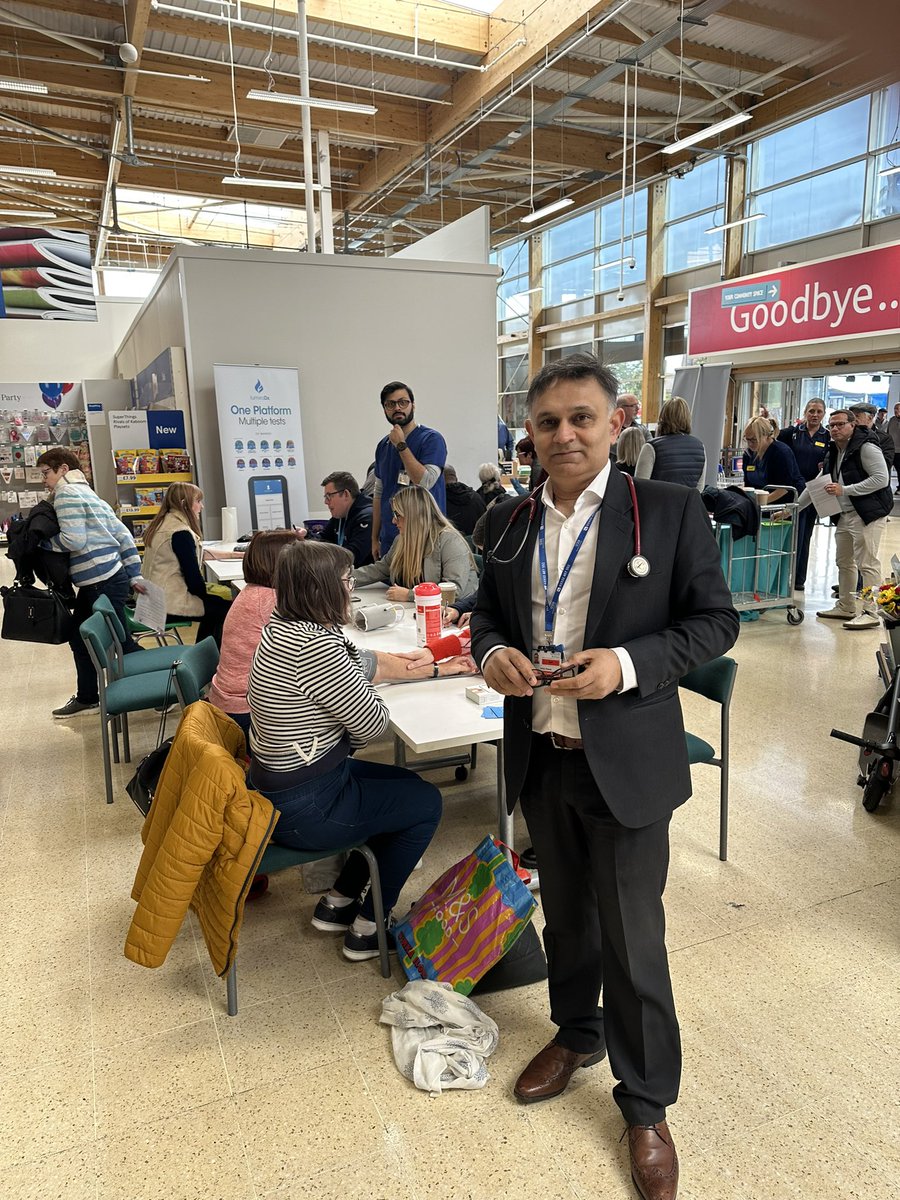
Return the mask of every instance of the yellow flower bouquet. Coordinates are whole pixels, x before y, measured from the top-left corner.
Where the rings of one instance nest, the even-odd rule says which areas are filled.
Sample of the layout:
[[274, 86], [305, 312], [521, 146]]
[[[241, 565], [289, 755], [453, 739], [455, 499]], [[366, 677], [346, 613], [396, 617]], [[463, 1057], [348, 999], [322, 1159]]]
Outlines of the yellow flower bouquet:
[[900, 585], [892, 580], [888, 580], [875, 589], [869, 588], [863, 589], [862, 595], [865, 600], [874, 599], [880, 615], [888, 622], [900, 622]]

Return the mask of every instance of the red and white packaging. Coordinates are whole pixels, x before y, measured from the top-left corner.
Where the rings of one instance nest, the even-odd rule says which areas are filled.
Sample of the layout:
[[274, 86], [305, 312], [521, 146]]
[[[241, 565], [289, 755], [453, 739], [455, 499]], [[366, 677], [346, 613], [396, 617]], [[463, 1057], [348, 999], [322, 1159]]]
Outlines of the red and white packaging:
[[415, 612], [417, 639], [417, 645], [423, 647], [440, 637], [442, 632], [442, 619], [441, 592], [437, 583], [419, 583], [414, 589]]
[[469, 653], [471, 642], [471, 634], [467, 626], [465, 629], [457, 631], [447, 631], [437, 638], [429, 639], [427, 645], [433, 654], [435, 662]]

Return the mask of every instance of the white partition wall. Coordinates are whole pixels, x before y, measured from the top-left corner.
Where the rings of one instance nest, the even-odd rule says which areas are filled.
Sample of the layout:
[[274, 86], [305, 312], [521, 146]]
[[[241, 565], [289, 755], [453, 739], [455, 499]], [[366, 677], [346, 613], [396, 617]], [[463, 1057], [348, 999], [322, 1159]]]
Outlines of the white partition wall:
[[[447, 441], [450, 459], [464, 481], [477, 482], [477, 465], [496, 458], [496, 395], [495, 268], [487, 265], [187, 247], [179, 247], [168, 262], [160, 288], [171, 299], [176, 281], [181, 296], [198, 481], [206, 494], [208, 536], [219, 533], [215, 516], [225, 502], [213, 380], [213, 363], [260, 364], [298, 369], [309, 507], [314, 513], [322, 508], [320, 481], [331, 470], [348, 469], [362, 481], [378, 440], [389, 430], [379, 402], [380, 388], [388, 381], [401, 380], [414, 389], [418, 422], [439, 429]], [[143, 358], [154, 356], [153, 332], [160, 323], [151, 295], [126, 341], [141, 341]]]

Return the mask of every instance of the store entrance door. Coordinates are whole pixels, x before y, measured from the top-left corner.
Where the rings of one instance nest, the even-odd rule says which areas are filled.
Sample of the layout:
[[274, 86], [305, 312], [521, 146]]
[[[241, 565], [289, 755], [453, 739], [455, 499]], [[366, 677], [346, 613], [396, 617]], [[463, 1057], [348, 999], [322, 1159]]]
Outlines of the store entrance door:
[[752, 417], [762, 412], [777, 421], [781, 429], [800, 419], [807, 403], [814, 398], [825, 399], [827, 407], [831, 407], [826, 396], [826, 378], [822, 376], [787, 376], [781, 377], [761, 376], [760, 378], [744, 381], [741, 389], [738, 428], [741, 432]]

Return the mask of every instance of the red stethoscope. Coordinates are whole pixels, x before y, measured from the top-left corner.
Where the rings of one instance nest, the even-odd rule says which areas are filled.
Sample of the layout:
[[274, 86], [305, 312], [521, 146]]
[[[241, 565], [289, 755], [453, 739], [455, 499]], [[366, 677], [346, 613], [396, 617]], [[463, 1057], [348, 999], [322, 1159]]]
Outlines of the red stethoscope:
[[[513, 510], [494, 550], [489, 551], [485, 559], [486, 563], [496, 563], [500, 565], [507, 565], [513, 562], [521, 552], [527, 540], [530, 526], [538, 510], [538, 495], [545, 486], [543, 482]], [[641, 552], [640, 517], [635, 485], [631, 475], [622, 472], [630, 492], [633, 510], [634, 534], [633, 554], [625, 568], [634, 579], [645, 579], [650, 574], [650, 563]], [[518, 516], [526, 507], [528, 511], [528, 519], [520, 542], [512, 556], [506, 559], [498, 558], [498, 552], [504, 540], [514, 524]]]

